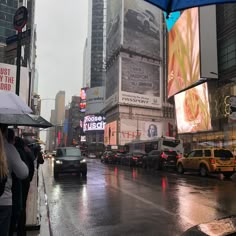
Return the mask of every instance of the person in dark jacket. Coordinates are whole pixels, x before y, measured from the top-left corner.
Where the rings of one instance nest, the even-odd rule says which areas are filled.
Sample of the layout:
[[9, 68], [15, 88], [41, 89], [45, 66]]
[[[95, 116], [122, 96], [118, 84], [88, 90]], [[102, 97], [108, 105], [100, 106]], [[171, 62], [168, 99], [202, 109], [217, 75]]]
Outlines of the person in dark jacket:
[[19, 152], [19, 153], [23, 153], [26, 165], [27, 165], [29, 169], [29, 174], [27, 179], [22, 180], [22, 210], [18, 221], [17, 230], [17, 235], [20, 236], [25, 236], [26, 234], [26, 207], [28, 194], [30, 186], [30, 182], [32, 181], [34, 174], [34, 159], [31, 154], [33, 154], [25, 148], [25, 143], [23, 139], [19, 137], [16, 137], [15, 140], [15, 146]]
[[[16, 177], [16, 176], [13, 172], [12, 175], [12, 211], [10, 227], [9, 232], [9, 236], [13, 236], [15, 229], [16, 231], [18, 221], [22, 210], [22, 183], [20, 179]], [[7, 141], [11, 144], [15, 145], [15, 134], [13, 129], [8, 129], [8, 132]], [[25, 157], [24, 153], [20, 150], [16, 148], [19, 154], [20, 154], [21, 160], [25, 162]]]

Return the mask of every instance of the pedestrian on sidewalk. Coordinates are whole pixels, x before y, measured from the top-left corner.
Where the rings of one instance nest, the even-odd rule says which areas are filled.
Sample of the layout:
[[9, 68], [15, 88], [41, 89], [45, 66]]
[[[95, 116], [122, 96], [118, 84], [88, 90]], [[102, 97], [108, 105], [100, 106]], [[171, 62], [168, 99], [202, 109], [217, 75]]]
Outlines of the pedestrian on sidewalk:
[[0, 232], [1, 236], [8, 236], [9, 232], [10, 223], [12, 210], [12, 178], [11, 176], [12, 172], [20, 179], [24, 179], [28, 177], [29, 170], [25, 163], [21, 160], [20, 156], [15, 147], [7, 141], [7, 125], [0, 124], [0, 128], [3, 136], [3, 139], [1, 136], [0, 138], [3, 142], [4, 148], [0, 150], [5, 150], [6, 157], [8, 166], [8, 172], [7, 181], [5, 187], [4, 192], [0, 198]]
[[[21, 179], [17, 178], [17, 177], [13, 172], [12, 175], [12, 210], [11, 221], [10, 225], [9, 236], [13, 236], [13, 235], [16, 230], [18, 222], [22, 209], [22, 183]], [[15, 145], [15, 134], [13, 129], [8, 129], [8, 138], [7, 138], [9, 143]], [[22, 161], [25, 163], [25, 159], [24, 155], [21, 151], [16, 148], [20, 156]]]
[[24, 148], [26, 147], [25, 143], [23, 139], [19, 137], [16, 137], [15, 141], [15, 145], [17, 149], [21, 154], [22, 152], [22, 156], [24, 159], [24, 161], [28, 167], [29, 171], [29, 174], [27, 178], [21, 181], [22, 183], [22, 208], [18, 222], [17, 229], [17, 236], [26, 236], [26, 213], [27, 199], [30, 186], [30, 182], [32, 181], [34, 174], [34, 159], [31, 155], [31, 154], [30, 150]]

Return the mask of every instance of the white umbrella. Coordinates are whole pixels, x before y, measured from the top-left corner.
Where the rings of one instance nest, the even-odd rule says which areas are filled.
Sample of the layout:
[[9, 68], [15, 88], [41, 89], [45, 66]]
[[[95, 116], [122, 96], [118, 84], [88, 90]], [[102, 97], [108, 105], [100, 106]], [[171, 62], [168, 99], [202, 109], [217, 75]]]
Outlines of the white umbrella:
[[15, 93], [7, 91], [0, 91], [0, 115], [9, 114], [25, 114], [32, 113], [32, 111], [30, 107], [28, 107], [26, 103], [18, 96]]

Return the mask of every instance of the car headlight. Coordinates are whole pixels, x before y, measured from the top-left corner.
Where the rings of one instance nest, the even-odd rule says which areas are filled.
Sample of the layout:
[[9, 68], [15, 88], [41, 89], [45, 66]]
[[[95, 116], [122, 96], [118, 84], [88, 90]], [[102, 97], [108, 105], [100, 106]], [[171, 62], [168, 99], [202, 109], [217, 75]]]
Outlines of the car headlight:
[[79, 162], [83, 163], [86, 163], [86, 159], [84, 159]]
[[63, 162], [59, 160], [56, 160], [55, 163], [58, 164], [62, 164]]

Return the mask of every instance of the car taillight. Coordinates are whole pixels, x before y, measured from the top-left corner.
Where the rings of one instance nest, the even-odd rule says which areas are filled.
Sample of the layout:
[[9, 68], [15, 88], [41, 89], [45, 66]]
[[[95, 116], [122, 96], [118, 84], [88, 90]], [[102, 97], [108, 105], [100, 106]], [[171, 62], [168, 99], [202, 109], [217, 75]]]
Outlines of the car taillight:
[[133, 160], [137, 160], [139, 158], [134, 156], [132, 158]]
[[108, 156], [105, 156], [105, 158], [108, 158]]
[[178, 159], [182, 157], [182, 156], [180, 154], [175, 157]]
[[117, 158], [118, 156], [119, 155], [115, 155], [113, 156]]
[[216, 162], [214, 158], [210, 158], [210, 162], [211, 164], [215, 164]]
[[234, 161], [234, 164], [236, 164], [236, 158]]
[[163, 158], [168, 158], [168, 156], [164, 153], [162, 153], [161, 156]]

